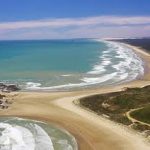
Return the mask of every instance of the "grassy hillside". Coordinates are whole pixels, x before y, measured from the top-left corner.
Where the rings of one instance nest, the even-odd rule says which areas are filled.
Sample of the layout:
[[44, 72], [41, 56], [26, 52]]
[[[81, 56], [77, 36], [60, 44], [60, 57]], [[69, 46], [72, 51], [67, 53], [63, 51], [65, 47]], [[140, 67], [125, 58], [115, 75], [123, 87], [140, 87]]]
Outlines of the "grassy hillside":
[[[124, 91], [111, 93], [105, 94], [94, 95], [89, 97], [87, 97], [80, 99], [80, 105], [89, 109], [101, 115], [103, 114], [107, 115], [110, 119], [127, 125], [131, 124], [131, 123], [127, 118], [125, 115], [125, 113], [131, 109], [139, 108], [140, 107], [144, 107], [148, 105], [146, 104], [150, 104], [150, 86], [147, 86], [143, 88], [128, 88]], [[147, 108], [143, 110], [145, 110], [146, 111], [141, 113], [144, 115], [144, 113], [148, 115], [149, 114], [148, 112], [148, 108]], [[137, 113], [136, 116], [138, 116], [138, 114], [140, 119], [140, 115], [140, 114]], [[147, 117], [145, 116], [147, 119], [148, 117], [147, 115]], [[141, 117], [142, 119], [142, 114]]]
[[132, 117], [140, 121], [150, 124], [150, 105], [146, 106], [143, 108], [139, 110], [132, 112], [131, 115]]

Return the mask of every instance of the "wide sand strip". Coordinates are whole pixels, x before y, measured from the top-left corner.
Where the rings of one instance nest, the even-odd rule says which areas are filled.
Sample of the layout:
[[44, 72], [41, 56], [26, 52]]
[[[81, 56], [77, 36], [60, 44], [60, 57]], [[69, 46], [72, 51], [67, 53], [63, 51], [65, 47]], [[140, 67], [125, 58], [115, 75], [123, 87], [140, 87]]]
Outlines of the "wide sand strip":
[[[113, 122], [103, 118], [78, 106], [72, 103], [73, 101], [81, 97], [95, 94], [112, 92], [117, 91], [123, 90], [124, 87], [141, 87], [150, 84], [150, 75], [148, 70], [143, 78], [143, 79], [138, 80], [127, 83], [122, 85], [118, 85], [114, 87], [108, 87], [96, 89], [78, 91], [70, 92], [53, 92], [49, 93], [39, 92], [41, 93], [35, 92], [25, 92], [11, 93], [11, 95], [18, 94], [14, 98], [14, 102], [9, 109], [0, 111], [0, 116], [17, 116], [21, 117], [30, 118], [56, 124], [56, 125], [64, 128], [74, 135], [77, 141], [80, 150], [150, 150], [150, 145], [144, 141], [144, 139], [134, 131], [127, 128], [125, 126], [119, 125]], [[139, 52], [139, 54], [144, 61], [146, 62], [150, 61], [150, 56]], [[146, 65], [150, 68], [150, 63]]]

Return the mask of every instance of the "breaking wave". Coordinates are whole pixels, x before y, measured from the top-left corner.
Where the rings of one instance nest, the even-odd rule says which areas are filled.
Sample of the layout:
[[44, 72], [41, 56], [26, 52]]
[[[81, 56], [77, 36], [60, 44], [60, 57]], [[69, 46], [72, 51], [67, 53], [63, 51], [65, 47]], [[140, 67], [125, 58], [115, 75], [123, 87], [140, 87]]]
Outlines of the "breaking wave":
[[32, 132], [27, 128], [21, 126], [8, 124], [9, 123], [0, 123], [0, 129], [2, 130], [0, 138], [0, 149], [5, 150], [11, 150], [9, 149], [16, 150], [54, 150], [53, 145], [51, 139], [45, 131], [39, 126], [35, 124], [30, 125], [30, 126], [34, 132], [34, 134], [32, 130]]
[[[61, 150], [77, 150], [77, 145], [75, 139], [66, 131], [65, 131], [49, 126], [46, 124], [40, 122], [30, 121], [25, 119], [15, 118], [9, 118], [11, 119], [6, 118], [6, 119], [0, 122], [0, 149], [3, 150], [56, 150], [54, 149]], [[44, 124], [49, 131], [51, 131], [51, 136], [42, 126], [41, 128], [40, 124]], [[58, 133], [59, 137], [55, 137]], [[70, 139], [65, 138], [68, 136]], [[70, 140], [72, 143], [72, 144], [69, 142]], [[61, 134], [63, 134], [62, 138], [61, 135]]]
[[[106, 44], [107, 48], [102, 53], [99, 57], [99, 61], [93, 66], [92, 70], [82, 75], [82, 77], [78, 80], [81, 82], [77, 83], [71, 83], [60, 85], [47, 87], [43, 86], [39, 83], [29, 82], [26, 83], [26, 89], [29, 90], [57, 90], [66, 89], [66, 90], [74, 88], [83, 87], [87, 87], [91, 85], [105, 85], [118, 84], [123, 82], [127, 82], [135, 79], [139, 76], [142, 76], [144, 73], [144, 69], [142, 60], [129, 48], [120, 43], [107, 41], [99, 41], [101, 42], [105, 44]], [[72, 75], [68, 74], [66, 75], [60, 75], [63, 77], [68, 77]]]

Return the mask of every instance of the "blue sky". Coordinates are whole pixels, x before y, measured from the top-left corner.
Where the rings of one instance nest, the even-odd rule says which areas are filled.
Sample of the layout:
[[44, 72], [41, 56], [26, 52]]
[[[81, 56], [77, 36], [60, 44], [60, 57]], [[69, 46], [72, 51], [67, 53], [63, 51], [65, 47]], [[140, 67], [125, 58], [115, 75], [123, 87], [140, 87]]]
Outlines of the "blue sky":
[[150, 36], [150, 0], [0, 0], [0, 39], [26, 39], [63, 38], [77, 38], [81, 37], [86, 38], [94, 38], [117, 37], [135, 37]]

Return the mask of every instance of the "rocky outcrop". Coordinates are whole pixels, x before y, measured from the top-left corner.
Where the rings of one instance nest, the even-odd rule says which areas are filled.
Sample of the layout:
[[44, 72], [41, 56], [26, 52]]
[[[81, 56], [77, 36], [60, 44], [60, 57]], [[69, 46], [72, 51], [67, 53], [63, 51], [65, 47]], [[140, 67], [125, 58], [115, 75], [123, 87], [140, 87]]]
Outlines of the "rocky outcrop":
[[6, 85], [2, 83], [0, 83], [0, 90], [2, 90], [6, 88]]
[[17, 91], [21, 89], [16, 85], [12, 84], [13, 85], [7, 85], [7, 88], [5, 88], [9, 91]]
[[8, 84], [0, 83], [0, 90], [3, 92], [8, 92], [15, 91], [19, 91], [20, 89], [17, 85], [13, 84]]

